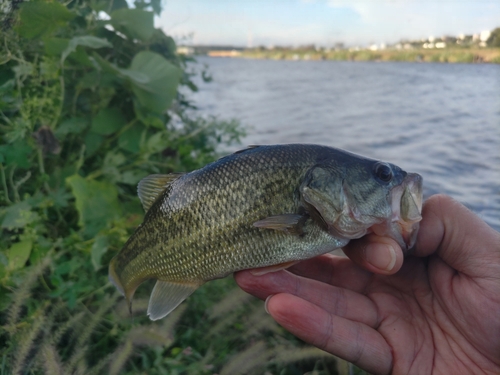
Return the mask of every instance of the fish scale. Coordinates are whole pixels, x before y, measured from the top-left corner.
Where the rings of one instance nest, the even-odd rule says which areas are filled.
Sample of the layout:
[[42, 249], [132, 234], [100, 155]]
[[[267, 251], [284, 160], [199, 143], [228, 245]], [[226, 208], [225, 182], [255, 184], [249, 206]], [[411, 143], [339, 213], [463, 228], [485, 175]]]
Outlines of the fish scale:
[[[152, 319], [157, 319], [167, 314], [205, 281], [223, 277], [238, 270], [253, 268], [268, 267], [272, 270], [287, 266], [291, 262], [309, 258], [343, 246], [352, 238], [343, 234], [343, 225], [347, 233], [365, 233], [370, 226], [388, 221], [392, 215], [390, 198], [392, 189], [403, 184], [407, 173], [392, 164], [386, 164], [394, 176], [389, 183], [378, 181], [373, 169], [379, 162], [325, 146], [309, 145], [276, 145], [253, 147], [222, 158], [198, 170], [182, 175], [155, 175], [147, 177], [139, 185], [139, 195], [147, 211], [144, 221], [110, 264], [110, 279], [130, 302], [137, 286], [147, 279], [153, 278], [158, 280], [151, 297], [148, 313]], [[338, 196], [344, 197], [338, 203], [332, 198]]]

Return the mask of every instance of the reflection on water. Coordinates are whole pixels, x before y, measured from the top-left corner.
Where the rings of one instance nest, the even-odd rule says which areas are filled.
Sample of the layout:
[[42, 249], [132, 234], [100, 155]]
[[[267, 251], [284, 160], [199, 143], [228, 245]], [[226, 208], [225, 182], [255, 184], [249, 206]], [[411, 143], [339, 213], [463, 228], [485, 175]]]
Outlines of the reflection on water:
[[244, 144], [301, 143], [316, 143], [342, 148], [371, 157], [383, 159], [397, 164], [407, 171], [418, 172], [424, 176], [425, 196], [440, 192], [446, 193], [465, 203], [496, 229], [500, 231], [500, 65], [390, 63], [372, 63], [250, 60], [236, 59], [199, 58], [198, 62], [208, 64], [214, 81], [208, 84], [198, 82], [200, 90], [193, 98], [202, 113], [218, 115], [223, 118], [238, 118], [250, 129]]

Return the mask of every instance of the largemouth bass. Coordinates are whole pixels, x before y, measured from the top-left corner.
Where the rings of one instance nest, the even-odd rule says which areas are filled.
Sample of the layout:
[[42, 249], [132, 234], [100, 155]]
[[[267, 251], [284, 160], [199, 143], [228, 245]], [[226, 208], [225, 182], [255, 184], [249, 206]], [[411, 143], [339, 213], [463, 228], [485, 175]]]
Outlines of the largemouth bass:
[[145, 178], [138, 184], [138, 193], [146, 213], [144, 220], [122, 249], [112, 260], [109, 267], [110, 280], [126, 298], [130, 306], [135, 289], [145, 280], [152, 278], [157, 280], [151, 295], [148, 310], [149, 317], [153, 320], [163, 318], [206, 281], [224, 277], [233, 272], [245, 269], [262, 268], [261, 272], [283, 269], [298, 261], [310, 258], [343, 247], [350, 241], [371, 232], [392, 237], [406, 250], [413, 246], [421, 217], [422, 195], [422, 179], [420, 175], [406, 172], [392, 164], [370, 159], [326, 146], [293, 144], [289, 145], [255, 146], [224, 157], [198, 170], [186, 174], [152, 175]]

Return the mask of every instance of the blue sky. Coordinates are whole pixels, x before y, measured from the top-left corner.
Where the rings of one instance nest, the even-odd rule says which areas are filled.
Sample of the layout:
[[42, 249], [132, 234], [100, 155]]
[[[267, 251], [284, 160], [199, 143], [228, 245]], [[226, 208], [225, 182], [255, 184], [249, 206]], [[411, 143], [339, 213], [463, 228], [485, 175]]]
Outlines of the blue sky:
[[167, 0], [162, 14], [156, 21], [157, 25], [179, 41], [186, 37], [193, 44], [218, 44], [243, 46], [272, 45], [283, 45], [294, 46], [306, 44], [314, 44], [322, 46], [330, 46], [337, 42], [343, 42], [349, 45], [364, 45], [374, 43], [393, 43], [403, 38], [417, 39], [433, 36], [471, 34], [500, 27], [500, 0], [247, 0]]

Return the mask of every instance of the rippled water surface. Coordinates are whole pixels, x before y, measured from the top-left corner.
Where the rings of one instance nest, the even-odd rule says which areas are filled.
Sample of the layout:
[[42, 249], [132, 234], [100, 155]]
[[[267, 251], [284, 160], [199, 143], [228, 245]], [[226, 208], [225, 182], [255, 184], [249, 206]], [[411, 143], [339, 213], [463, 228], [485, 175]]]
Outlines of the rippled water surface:
[[447, 193], [466, 204], [496, 229], [500, 231], [500, 65], [389, 63], [381, 63], [251, 60], [219, 58], [199, 58], [198, 63], [207, 64], [214, 79], [209, 85], [198, 81], [200, 91], [192, 97], [203, 114], [239, 119], [249, 130], [243, 144], [304, 143], [317, 143], [345, 149], [371, 157], [393, 162], [408, 171], [417, 172], [424, 176], [425, 196], [440, 192]]

